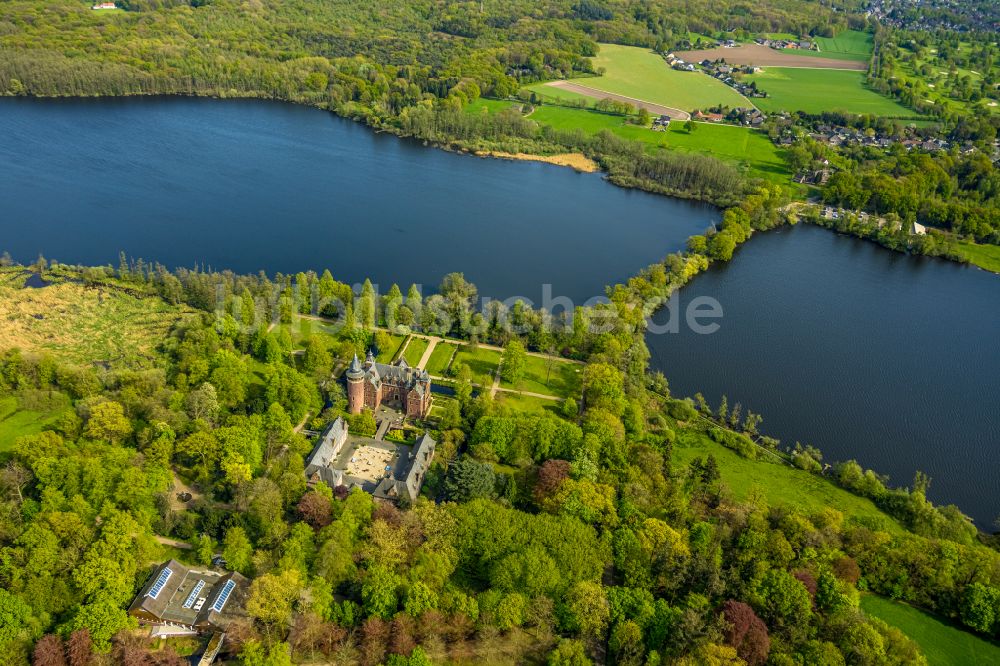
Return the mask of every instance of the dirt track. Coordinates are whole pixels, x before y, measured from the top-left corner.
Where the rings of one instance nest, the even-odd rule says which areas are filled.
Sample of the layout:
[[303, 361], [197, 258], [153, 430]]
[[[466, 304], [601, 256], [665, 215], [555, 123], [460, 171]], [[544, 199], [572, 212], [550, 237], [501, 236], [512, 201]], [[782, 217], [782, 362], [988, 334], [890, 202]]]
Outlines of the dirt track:
[[730, 65], [752, 65], [761, 66], [832, 69], [841, 69], [865, 71], [869, 67], [867, 62], [808, 56], [782, 52], [762, 45], [754, 44], [729, 48], [721, 47], [691, 51], [675, 52], [676, 56], [688, 62], [698, 63], [706, 59], [710, 60], [723, 59]]
[[546, 85], [600, 100], [608, 98], [623, 102], [629, 103], [638, 108], [644, 108], [653, 114], [669, 116], [671, 119], [686, 120], [690, 119], [690, 114], [682, 110], [653, 103], [617, 94], [610, 93], [597, 89], [567, 81], [554, 81]]

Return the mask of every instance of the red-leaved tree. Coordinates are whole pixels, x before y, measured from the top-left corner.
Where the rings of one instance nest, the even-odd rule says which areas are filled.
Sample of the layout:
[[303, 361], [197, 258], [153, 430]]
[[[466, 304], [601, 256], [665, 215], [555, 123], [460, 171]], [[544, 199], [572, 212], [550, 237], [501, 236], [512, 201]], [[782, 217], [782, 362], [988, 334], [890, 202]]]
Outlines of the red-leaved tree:
[[750, 606], [742, 602], [734, 600], [728, 600], [723, 605], [723, 614], [727, 626], [726, 643], [736, 649], [738, 656], [745, 660], [750, 666], [758, 666], [766, 661], [770, 647], [770, 642], [767, 628], [763, 621], [758, 617]]

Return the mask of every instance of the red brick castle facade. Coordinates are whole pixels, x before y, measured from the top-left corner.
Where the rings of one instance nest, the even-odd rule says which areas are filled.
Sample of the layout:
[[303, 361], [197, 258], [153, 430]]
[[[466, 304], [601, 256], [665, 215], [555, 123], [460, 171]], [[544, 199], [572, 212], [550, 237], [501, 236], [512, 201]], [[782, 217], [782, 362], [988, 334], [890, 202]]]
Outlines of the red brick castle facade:
[[384, 402], [401, 408], [407, 417], [422, 418], [426, 417], [430, 410], [432, 400], [431, 393], [431, 379], [426, 371], [410, 367], [402, 357], [394, 364], [382, 364], [376, 362], [370, 351], [363, 365], [355, 356], [346, 373], [348, 401], [350, 414], [358, 414], [366, 407], [373, 411]]

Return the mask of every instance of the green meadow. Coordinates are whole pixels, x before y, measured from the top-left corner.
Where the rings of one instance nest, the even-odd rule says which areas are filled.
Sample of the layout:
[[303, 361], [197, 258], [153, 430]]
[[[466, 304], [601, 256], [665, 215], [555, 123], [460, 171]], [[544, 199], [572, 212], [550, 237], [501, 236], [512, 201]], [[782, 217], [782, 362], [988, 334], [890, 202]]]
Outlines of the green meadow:
[[994, 245], [979, 244], [969, 241], [961, 241], [956, 244], [956, 250], [971, 263], [979, 266], [986, 270], [991, 271], [996, 273], [1000, 273], [1000, 246]]
[[726, 85], [700, 72], [683, 72], [671, 69], [661, 56], [648, 49], [601, 43], [599, 54], [593, 61], [595, 68], [604, 68], [604, 73], [601, 77], [582, 79], [575, 82], [600, 90], [688, 111], [705, 108], [719, 104], [732, 107], [751, 106], [748, 100]]
[[769, 97], [756, 99], [757, 105], [765, 111], [803, 111], [809, 113], [838, 110], [859, 114], [866, 113], [889, 117], [909, 118], [917, 114], [900, 104], [865, 87], [865, 73], [857, 71], [825, 69], [768, 67], [764, 71], [748, 76], [748, 80], [756, 81], [759, 88], [767, 92]]
[[1000, 645], [979, 637], [927, 612], [900, 602], [869, 594], [862, 597], [861, 606], [866, 613], [878, 618], [900, 630], [918, 644], [931, 666], [964, 666], [974, 664], [1000, 664]]
[[777, 461], [746, 459], [699, 432], [687, 430], [680, 432], [672, 456], [675, 466], [686, 466], [695, 458], [706, 458], [710, 453], [717, 461], [722, 481], [740, 502], [751, 495], [762, 496], [772, 506], [794, 506], [812, 515], [834, 506], [848, 517], [856, 517], [876, 521], [892, 532], [903, 532], [898, 523], [880, 510], [869, 500], [853, 494], [835, 485], [829, 480]]
[[[696, 123], [693, 131], [684, 130], [684, 123], [675, 121], [667, 131], [656, 131], [627, 122], [626, 117], [591, 110], [544, 104], [535, 108], [529, 118], [541, 124], [560, 129], [580, 129], [589, 133], [597, 133], [605, 129], [627, 139], [641, 141], [653, 149], [660, 148], [712, 155], [747, 173], [751, 177], [762, 178], [786, 185], [791, 183], [791, 171], [782, 155], [783, 150], [773, 144], [763, 132], [739, 126], [704, 123]], [[468, 107], [469, 113], [494, 112], [515, 104], [493, 100], [479, 100]], [[546, 89], [555, 92], [557, 96], [550, 96], [544, 87], [531, 87], [549, 100], [570, 99], [564, 92], [551, 88]]]

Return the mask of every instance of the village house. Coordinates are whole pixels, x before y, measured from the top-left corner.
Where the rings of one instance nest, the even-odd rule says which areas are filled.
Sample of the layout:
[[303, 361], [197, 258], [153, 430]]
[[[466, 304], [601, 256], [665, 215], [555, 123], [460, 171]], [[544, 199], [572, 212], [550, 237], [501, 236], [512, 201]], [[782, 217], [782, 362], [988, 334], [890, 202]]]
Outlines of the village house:
[[111, 10], [117, 8], [114, 2], [103, 2], [95, 4], [90, 8], [93, 10]]
[[246, 616], [243, 607], [248, 588], [248, 580], [237, 572], [223, 573], [190, 568], [172, 559], [155, 567], [149, 578], [133, 601], [128, 611], [129, 615], [137, 618], [140, 624], [159, 628], [164, 635], [190, 635], [225, 631], [234, 620]]
[[346, 373], [348, 401], [350, 414], [358, 414], [365, 408], [375, 411], [384, 403], [399, 407], [408, 418], [425, 418], [429, 412], [432, 404], [431, 387], [431, 379], [426, 371], [410, 367], [402, 357], [394, 364], [376, 363], [373, 353], [369, 352], [364, 363], [360, 363], [356, 354]]

